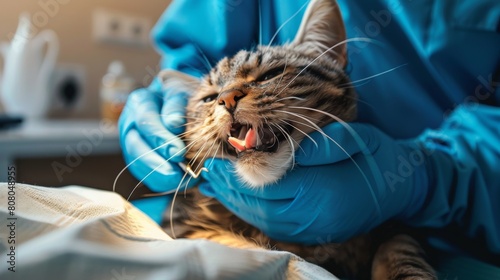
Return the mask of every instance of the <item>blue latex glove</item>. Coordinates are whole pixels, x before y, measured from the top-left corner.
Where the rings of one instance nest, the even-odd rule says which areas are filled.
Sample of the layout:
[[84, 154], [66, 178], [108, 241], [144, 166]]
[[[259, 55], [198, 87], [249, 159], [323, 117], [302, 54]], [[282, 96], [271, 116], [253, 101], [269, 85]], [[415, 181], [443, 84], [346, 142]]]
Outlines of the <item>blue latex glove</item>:
[[[154, 192], [173, 192], [179, 185], [185, 172], [176, 164], [183, 161], [184, 142], [176, 135], [182, 132], [185, 121], [184, 117], [184, 110], [186, 103], [186, 96], [182, 93], [171, 94], [169, 90], [153, 90], [153, 85], [147, 89], [139, 89], [131, 93], [119, 121], [120, 140], [125, 162], [129, 165], [128, 169], [137, 179], [142, 181]], [[171, 197], [147, 198], [137, 202], [133, 202], [136, 206], [159, 223], [161, 222], [161, 215], [169, 203]], [[191, 186], [196, 180], [190, 180]], [[119, 179], [117, 184], [119, 188]]]
[[271, 237], [279, 240], [306, 243], [337, 242], [366, 231], [378, 225], [389, 218], [403, 218], [411, 216], [422, 204], [427, 192], [428, 178], [426, 169], [422, 163], [412, 168], [411, 173], [399, 182], [386, 180], [383, 172], [390, 171], [398, 173], [401, 158], [407, 161], [412, 153], [420, 152], [422, 161], [424, 157], [419, 146], [411, 141], [400, 142], [396, 141], [372, 126], [363, 124], [350, 124], [362, 145], [338, 122], [324, 128], [325, 133], [342, 146], [345, 152], [335, 144], [318, 133], [310, 135], [319, 145], [318, 149], [310, 139], [304, 141], [297, 155], [297, 166], [275, 185], [270, 185], [263, 188], [249, 188], [238, 183], [238, 179], [230, 171], [230, 162], [216, 161], [203, 176], [212, 184], [206, 184], [201, 188], [203, 193], [214, 196], [233, 212], [246, 221], [262, 230]]
[[[148, 88], [136, 90], [130, 95], [119, 122], [120, 140], [124, 157], [130, 171], [138, 180], [142, 180], [154, 192], [173, 192], [178, 185], [184, 173], [176, 164], [184, 160], [183, 153], [184, 143], [176, 136], [184, 130], [185, 118], [186, 95], [182, 93], [173, 94], [176, 90], [163, 89], [157, 78]], [[250, 23], [240, 22], [237, 28], [232, 28], [230, 32], [213, 32], [214, 24], [206, 24], [205, 19], [218, 23], [222, 17], [234, 22], [240, 18], [238, 14], [224, 9], [219, 9], [207, 15], [207, 11], [211, 11], [214, 4], [207, 1], [194, 6], [190, 2], [174, 1], [164, 13], [152, 31], [152, 35], [156, 48], [162, 55], [161, 68], [178, 70], [193, 76], [199, 77], [209, 70], [210, 64], [231, 53], [235, 53], [246, 46], [252, 45], [253, 37], [241, 38], [240, 34], [251, 34], [250, 29], [255, 27]], [[171, 198], [146, 198], [133, 203], [140, 209], [158, 222], [161, 222], [161, 215], [168, 205]], [[249, 2], [237, 6], [246, 11], [255, 10], [256, 6]], [[192, 18], [187, 26], [185, 14]], [[197, 180], [190, 180], [190, 185], [195, 184]], [[220, 0], [220, 7], [224, 7], [224, 2]], [[227, 37], [236, 38], [228, 41]]]
[[396, 141], [372, 126], [363, 124], [350, 124], [362, 141], [362, 145], [339, 123], [330, 124], [324, 128], [325, 133], [343, 147], [359, 166], [366, 176], [368, 183], [357, 167], [336, 144], [316, 132], [311, 135], [318, 147], [309, 139], [305, 139], [297, 153], [298, 166], [290, 172], [277, 184], [258, 189], [242, 186], [234, 176], [229, 161], [216, 160], [204, 176], [209, 182], [200, 187], [204, 194], [215, 197], [242, 219], [262, 230], [272, 238], [285, 241], [307, 243], [338, 242], [368, 230], [389, 219], [396, 219], [415, 226], [442, 227], [453, 224], [459, 224], [469, 237], [486, 239], [492, 251], [500, 253], [500, 186], [498, 182], [500, 147], [494, 143], [500, 143], [500, 109], [478, 105], [472, 112], [467, 108], [459, 108], [439, 131], [428, 131], [415, 140]]
[[131, 93], [118, 123], [121, 144], [126, 162], [131, 164], [128, 169], [135, 177], [143, 181], [152, 190], [156, 192], [168, 191], [176, 187], [182, 176], [181, 169], [174, 164], [183, 161], [184, 142], [176, 135], [182, 131], [182, 126], [185, 122], [182, 114], [185, 106], [185, 97], [180, 94], [172, 96], [165, 92], [159, 91], [155, 92], [148, 89], [139, 89]]

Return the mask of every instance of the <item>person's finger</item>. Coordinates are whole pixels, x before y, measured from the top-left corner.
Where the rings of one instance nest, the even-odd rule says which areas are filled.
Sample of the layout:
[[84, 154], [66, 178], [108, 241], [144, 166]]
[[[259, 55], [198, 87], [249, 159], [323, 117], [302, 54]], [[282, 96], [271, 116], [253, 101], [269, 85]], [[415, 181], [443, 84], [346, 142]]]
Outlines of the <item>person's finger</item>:
[[134, 91], [127, 102], [127, 107], [125, 113], [133, 115], [135, 119], [135, 127], [142, 136], [144, 140], [148, 143], [151, 148], [156, 149], [157, 153], [162, 155], [166, 158], [172, 157], [171, 160], [175, 162], [179, 162], [183, 161], [183, 157], [185, 145], [179, 137], [167, 129], [163, 124], [160, 114], [160, 105], [161, 101], [155, 96], [155, 94], [145, 89]]
[[[324, 233], [328, 233], [328, 238], [331, 242], [341, 240], [347, 236], [353, 235], [349, 230], [352, 223], [357, 224], [357, 216], [351, 217], [343, 214], [339, 215], [334, 212], [328, 214], [328, 223], [324, 225], [325, 219], [319, 219], [319, 215], [325, 215], [325, 209], [314, 207], [307, 207], [310, 205], [323, 205], [326, 201], [318, 201], [314, 202], [314, 198], [308, 197], [300, 197], [296, 200], [266, 200], [253, 197], [230, 190], [224, 188], [224, 179], [211, 183], [206, 183], [200, 186], [200, 191], [204, 194], [214, 197], [230, 211], [246, 222], [260, 229], [267, 235], [273, 239], [288, 242], [311, 244], [316, 244], [324, 242], [325, 238]], [[342, 203], [353, 203], [353, 202], [331, 201], [327, 202], [331, 204], [341, 203], [338, 207], [343, 208]], [[319, 196], [320, 200], [324, 196]]]
[[[118, 123], [117, 125], [120, 136], [123, 136], [127, 134], [129, 130], [135, 126], [134, 115], [132, 106], [127, 104], [123, 110], [119, 118]], [[120, 142], [121, 146], [124, 146], [123, 141], [123, 137], [120, 137]]]
[[377, 130], [373, 127], [368, 125], [357, 123], [343, 124], [335, 122], [328, 125], [322, 128], [323, 133], [317, 131], [310, 134], [310, 138], [306, 137], [301, 143], [299, 148], [296, 153], [296, 160], [299, 165], [308, 166], [330, 164], [338, 162], [349, 158], [361, 152], [370, 154], [377, 150], [380, 144], [380, 139], [378, 138]]
[[123, 136], [124, 146], [124, 153], [125, 161], [131, 166], [128, 166], [129, 171], [137, 178], [145, 183], [152, 191], [161, 192], [175, 190], [181, 180], [184, 173], [177, 165], [167, 161], [155, 151], [152, 151], [148, 144], [135, 129], [130, 129], [127, 134]]
[[182, 92], [174, 92], [174, 90], [170, 90], [165, 96], [163, 100], [163, 105], [161, 111], [161, 118], [163, 123], [167, 130], [177, 135], [185, 131], [186, 115], [186, 108], [188, 100], [186, 93]]
[[[303, 215], [298, 214], [286, 213], [283, 215], [267, 215], [274, 212], [258, 211], [255, 210], [263, 210], [263, 205], [260, 205], [261, 208], [256, 208], [250, 209], [248, 202], [248, 198], [233, 199], [228, 198], [232, 196], [220, 196], [220, 192], [213, 192], [218, 200], [228, 209], [235, 214], [241, 219], [250, 224], [258, 228], [268, 236], [273, 239], [286, 242], [313, 244], [318, 243], [321, 239], [318, 240], [318, 236], [314, 228], [311, 228], [310, 223], [315, 222], [317, 218], [310, 215], [307, 216], [308, 220], [303, 222]], [[269, 208], [284, 209], [290, 206], [291, 201], [282, 201], [278, 202], [274, 201], [270, 201], [269, 204], [280, 204], [279, 206], [275, 205]], [[246, 203], [241, 203], [241, 201], [246, 201]]]
[[259, 198], [270, 200], [290, 199], [295, 197], [300, 186], [297, 182], [301, 180], [303, 171], [300, 169], [294, 170], [288, 173], [281, 180], [274, 184], [267, 185], [262, 187], [252, 187], [242, 181], [237, 175], [231, 162], [227, 160], [217, 159], [205, 161], [205, 166], [210, 172], [203, 172], [201, 175], [209, 181], [219, 181], [221, 185], [225, 185], [230, 189], [234, 190], [240, 193]]
[[199, 190], [201, 194], [207, 197], [214, 198], [216, 197], [216, 194], [214, 190], [211, 186], [211, 183], [207, 182], [203, 182], [198, 186], [198, 190]]
[[209, 196], [214, 197], [230, 211], [234, 213], [242, 219], [262, 229], [268, 229], [267, 226], [272, 224], [276, 225], [289, 222], [293, 224], [293, 221], [288, 221], [288, 218], [292, 216], [287, 210], [291, 204], [291, 200], [272, 200], [268, 201], [261, 199], [236, 192], [232, 190], [220, 191], [219, 189], [224, 186], [215, 183], [208, 184], [202, 184], [199, 191], [203, 194], [209, 194]]
[[252, 225], [258, 225], [260, 228], [265, 226], [260, 224], [270, 224], [293, 223], [296, 217], [300, 216], [302, 209], [293, 207], [294, 205], [292, 199], [275, 200], [266, 200], [244, 194], [228, 189], [224, 189], [224, 185], [219, 182], [203, 183], [199, 188], [201, 193], [210, 197], [214, 197], [230, 211], [234, 213], [241, 218], [245, 220], [252, 221]]

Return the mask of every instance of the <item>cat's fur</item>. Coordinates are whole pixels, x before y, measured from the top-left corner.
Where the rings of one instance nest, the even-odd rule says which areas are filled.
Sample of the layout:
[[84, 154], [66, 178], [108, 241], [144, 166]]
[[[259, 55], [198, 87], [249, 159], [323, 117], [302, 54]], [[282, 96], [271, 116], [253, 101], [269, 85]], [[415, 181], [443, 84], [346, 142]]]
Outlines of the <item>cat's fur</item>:
[[[232, 57], [222, 59], [201, 81], [175, 71], [165, 71], [160, 75], [165, 85], [194, 93], [189, 99], [187, 131], [183, 138], [188, 148], [186, 156], [194, 170], [199, 170], [207, 159], [219, 157], [233, 160], [238, 176], [251, 187], [260, 187], [278, 180], [293, 166], [293, 155], [300, 142], [307, 134], [332, 121], [331, 114], [344, 121], [354, 120], [356, 112], [356, 96], [343, 69], [347, 62], [345, 32], [338, 6], [334, 0], [313, 0], [309, 5], [295, 39], [289, 44], [281, 46], [259, 46], [253, 51], [242, 50]], [[375, 234], [356, 237], [344, 243], [309, 246], [279, 242], [270, 239], [257, 229], [244, 222], [223, 207], [217, 200], [203, 196], [194, 188], [176, 199], [172, 220], [176, 237], [203, 238], [238, 248], [260, 248], [290, 251], [339, 275], [359, 279], [363, 278], [382, 279], [435, 279], [433, 270], [423, 258], [423, 252], [417, 241], [406, 235], [397, 235], [390, 238], [380, 238]], [[257, 135], [257, 142], [249, 149], [239, 152], [227, 141], [230, 135], [245, 142], [244, 135], [251, 127]]]

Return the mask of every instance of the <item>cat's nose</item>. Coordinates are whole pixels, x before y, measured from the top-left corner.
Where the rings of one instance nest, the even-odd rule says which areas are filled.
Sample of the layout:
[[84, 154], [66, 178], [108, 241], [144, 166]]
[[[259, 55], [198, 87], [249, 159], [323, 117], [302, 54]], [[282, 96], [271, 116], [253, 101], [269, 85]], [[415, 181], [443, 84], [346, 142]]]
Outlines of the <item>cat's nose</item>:
[[232, 90], [228, 90], [221, 93], [220, 94], [218, 98], [218, 104], [220, 105], [224, 105], [229, 112], [233, 112], [235, 109], [239, 100], [245, 96], [246, 94], [238, 90], [230, 89]]

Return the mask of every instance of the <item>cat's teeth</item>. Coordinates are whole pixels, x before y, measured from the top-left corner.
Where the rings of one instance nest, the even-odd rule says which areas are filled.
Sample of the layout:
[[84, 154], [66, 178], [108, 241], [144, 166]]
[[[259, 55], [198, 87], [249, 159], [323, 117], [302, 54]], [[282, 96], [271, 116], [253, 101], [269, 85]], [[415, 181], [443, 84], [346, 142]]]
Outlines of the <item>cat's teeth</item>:
[[246, 150], [245, 143], [245, 141], [234, 137], [229, 137], [228, 140], [229, 144], [233, 146], [238, 152], [242, 152]]
[[257, 145], [258, 139], [258, 135], [256, 131], [252, 128], [250, 128], [247, 132], [245, 136], [245, 141], [244, 139], [245, 147], [248, 149], [255, 148]]
[[245, 139], [245, 138], [247, 134], [248, 130], [247, 126], [242, 126], [239, 132], [238, 139]]
[[228, 139], [228, 143], [235, 148], [238, 152], [242, 152], [248, 149], [252, 149], [255, 148], [258, 142], [258, 135], [256, 131], [252, 128], [251, 128], [247, 130], [246, 129], [244, 130], [246, 134], [244, 136], [244, 140], [238, 139], [240, 138], [230, 137]]

